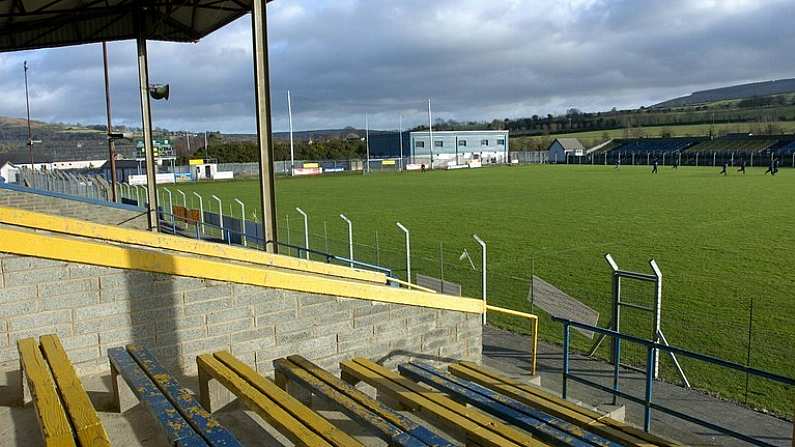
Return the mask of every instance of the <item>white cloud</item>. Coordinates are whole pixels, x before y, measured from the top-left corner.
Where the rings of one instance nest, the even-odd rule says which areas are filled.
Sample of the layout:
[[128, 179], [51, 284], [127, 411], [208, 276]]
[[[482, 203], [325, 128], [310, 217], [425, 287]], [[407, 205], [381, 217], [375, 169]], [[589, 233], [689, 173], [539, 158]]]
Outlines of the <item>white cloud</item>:
[[[795, 13], [795, 1], [712, 0], [526, 0], [432, 0], [375, 1], [277, 0], [268, 6], [274, 128], [286, 128], [286, 89], [293, 91], [296, 126], [301, 129], [361, 125], [366, 111], [375, 127], [394, 127], [401, 112], [409, 125], [424, 122], [425, 98], [433, 96], [435, 115], [443, 118], [488, 119], [560, 112], [571, 106], [592, 110], [648, 104], [699, 89], [737, 82], [795, 76], [795, 31], [788, 22]], [[172, 101], [153, 105], [156, 126], [246, 132], [254, 130], [251, 22], [246, 16], [196, 44], [149, 43], [151, 80], [172, 83]], [[22, 59], [31, 61], [32, 114], [39, 119], [102, 123], [104, 116], [100, 46], [87, 46], [0, 55], [0, 115], [23, 116]], [[133, 42], [111, 43], [111, 77], [115, 122], [135, 125], [140, 119], [135, 50]]]

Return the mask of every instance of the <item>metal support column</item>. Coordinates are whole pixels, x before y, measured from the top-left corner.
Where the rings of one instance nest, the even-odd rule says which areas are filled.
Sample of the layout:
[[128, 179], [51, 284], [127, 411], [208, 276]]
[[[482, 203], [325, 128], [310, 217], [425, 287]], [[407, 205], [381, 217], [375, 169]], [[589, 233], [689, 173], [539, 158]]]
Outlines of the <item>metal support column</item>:
[[107, 123], [107, 132], [108, 142], [111, 189], [112, 195], [111, 197], [113, 202], [117, 202], [116, 188], [117, 180], [116, 166], [115, 147], [115, 143], [112, 135], [112, 125], [111, 104], [108, 67], [108, 52], [106, 42], [102, 42], [104, 73]]
[[148, 225], [150, 230], [155, 232], [159, 231], [159, 225], [157, 213], [157, 198], [156, 171], [153, 148], [152, 135], [152, 125], [149, 95], [148, 64], [146, 41], [144, 37], [139, 35], [137, 40], [139, 78], [139, 83], [141, 102], [142, 122], [146, 164], [147, 188], [147, 211]]
[[276, 204], [274, 178], [273, 151], [271, 129], [271, 119], [267, 27], [266, 0], [254, 0], [252, 8], [252, 24], [254, 65], [256, 118], [259, 156], [260, 191], [263, 221], [263, 235], [265, 240], [272, 243], [266, 244], [267, 252], [278, 253], [277, 234]]

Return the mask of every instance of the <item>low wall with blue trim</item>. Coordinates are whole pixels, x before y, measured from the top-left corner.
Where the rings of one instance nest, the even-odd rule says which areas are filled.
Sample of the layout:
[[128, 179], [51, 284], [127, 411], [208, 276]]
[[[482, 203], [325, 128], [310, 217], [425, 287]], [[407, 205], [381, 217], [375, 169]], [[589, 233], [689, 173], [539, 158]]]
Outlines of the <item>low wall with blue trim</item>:
[[149, 226], [144, 209], [132, 206], [96, 200], [54, 192], [33, 189], [13, 184], [0, 184], [0, 206], [13, 207], [33, 211], [80, 219], [103, 224], [118, 225], [130, 228], [145, 229]]

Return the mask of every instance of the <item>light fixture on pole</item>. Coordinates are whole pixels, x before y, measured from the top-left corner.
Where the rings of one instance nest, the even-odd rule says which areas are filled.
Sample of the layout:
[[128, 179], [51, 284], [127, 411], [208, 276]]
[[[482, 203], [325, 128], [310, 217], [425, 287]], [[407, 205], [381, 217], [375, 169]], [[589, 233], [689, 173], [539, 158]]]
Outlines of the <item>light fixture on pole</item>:
[[411, 263], [410, 240], [410, 233], [408, 229], [403, 225], [400, 222], [396, 222], [396, 226], [400, 229], [405, 233], [406, 249], [406, 258], [407, 282], [411, 282]]
[[169, 84], [149, 84], [148, 91], [151, 98], [157, 100], [162, 100], [160, 99], [169, 100], [170, 88]]
[[305, 249], [305, 257], [308, 261], [310, 259], [309, 246], [308, 218], [308, 215], [300, 208], [296, 206], [296, 211], [303, 216], [304, 222]]
[[349, 254], [350, 263], [349, 265], [352, 269], [354, 267], [353, 258], [353, 251], [352, 228], [352, 222], [343, 214], [339, 214], [340, 218], [344, 220], [347, 223], [348, 227]]
[[486, 243], [480, 238], [475, 234], [473, 234], [473, 238], [478, 242], [482, 249], [482, 293], [483, 307], [482, 322], [485, 327], [487, 321], [486, 317], [487, 301], [487, 252]]

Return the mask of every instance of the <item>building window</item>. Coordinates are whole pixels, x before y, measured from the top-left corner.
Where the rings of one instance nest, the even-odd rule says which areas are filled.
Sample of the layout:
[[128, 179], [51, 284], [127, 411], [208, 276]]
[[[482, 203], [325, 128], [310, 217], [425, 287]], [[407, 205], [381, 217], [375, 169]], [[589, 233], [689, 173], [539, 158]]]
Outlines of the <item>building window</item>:
[[415, 148], [425, 148], [424, 141], [415, 141]]
[[436, 140], [438, 141], [434, 141], [434, 147], [442, 147], [444, 146], [444, 142], [440, 140]]
[[488, 139], [482, 139], [481, 142], [481, 146], [489, 146], [489, 143]]
[[505, 144], [505, 139], [498, 139], [497, 141], [497, 145], [501, 145], [504, 146]]
[[466, 147], [467, 145], [467, 141], [465, 140], [459, 140], [458, 142], [458, 146], [461, 147]]

